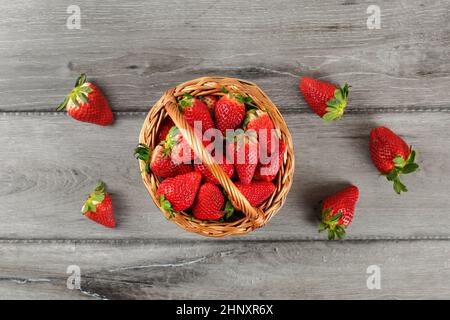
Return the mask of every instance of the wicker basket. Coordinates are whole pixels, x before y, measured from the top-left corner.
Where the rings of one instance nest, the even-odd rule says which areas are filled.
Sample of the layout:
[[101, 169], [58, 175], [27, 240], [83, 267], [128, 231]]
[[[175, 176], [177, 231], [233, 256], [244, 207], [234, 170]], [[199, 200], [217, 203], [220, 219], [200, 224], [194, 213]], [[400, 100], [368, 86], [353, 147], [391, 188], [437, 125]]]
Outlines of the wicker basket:
[[[159, 141], [156, 141], [160, 125], [166, 116], [170, 116], [197, 155], [201, 155], [201, 159], [221, 184], [235, 208], [243, 212], [245, 216], [237, 221], [227, 222], [205, 222], [196, 219], [187, 213], [181, 212], [175, 215], [171, 221], [188, 231], [211, 237], [221, 237], [231, 235], [242, 235], [265, 225], [277, 212], [282, 206], [291, 187], [294, 171], [294, 153], [292, 139], [288, 128], [282, 116], [277, 108], [260, 88], [254, 84], [240, 79], [220, 77], [202, 77], [181, 84], [167, 91], [151, 109], [146, 118], [140, 133], [139, 142], [148, 145], [152, 151]], [[255, 106], [268, 112], [276, 128], [280, 130], [281, 138], [286, 144], [286, 152], [277, 177], [274, 181], [276, 188], [272, 196], [268, 199], [258, 208], [253, 208], [223, 171], [219, 165], [215, 164], [211, 155], [206, 151], [190, 126], [179, 111], [176, 98], [188, 93], [194, 96], [210, 95], [224, 95], [221, 90], [224, 86], [228, 91], [251, 97]], [[160, 182], [154, 174], [145, 172], [145, 162], [140, 160], [140, 167], [144, 184], [156, 204], [168, 219], [170, 214], [161, 208], [159, 201], [155, 196]]]

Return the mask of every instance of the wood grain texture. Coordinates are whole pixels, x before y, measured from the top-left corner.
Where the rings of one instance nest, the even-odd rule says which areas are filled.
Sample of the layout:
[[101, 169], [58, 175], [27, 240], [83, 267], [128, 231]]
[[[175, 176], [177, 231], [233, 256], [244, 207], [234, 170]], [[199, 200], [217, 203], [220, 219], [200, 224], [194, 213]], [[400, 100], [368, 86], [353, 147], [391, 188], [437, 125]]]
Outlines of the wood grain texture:
[[[450, 295], [450, 284], [447, 280], [450, 275], [449, 261], [450, 249], [446, 241], [418, 241], [406, 242], [380, 241], [336, 242], [277, 242], [243, 241], [234, 242], [218, 241], [209, 242], [199, 241], [136, 243], [80, 242], [76, 243], [56, 242], [34, 243], [1, 243], [0, 277], [0, 298], [28, 298], [43, 299], [48, 298], [71, 299], [226, 299], [316, 299], [397, 299], [436, 298], [447, 299]], [[66, 271], [69, 265], [78, 265], [81, 270], [81, 291], [66, 289], [67, 276]], [[381, 273], [381, 290], [371, 290], [367, 289], [367, 268], [371, 265], [379, 265]]]
[[77, 2], [81, 9], [81, 30], [66, 29], [67, 8], [73, 2], [56, 0], [36, 1], [20, 0], [0, 3], [0, 110], [54, 110], [71, 87], [79, 73], [86, 72], [104, 89], [114, 110], [145, 110], [168, 88], [186, 80], [205, 75], [233, 76], [257, 82], [271, 97], [283, 112], [303, 110], [307, 107], [297, 92], [298, 75], [308, 75], [339, 83], [347, 81], [353, 85], [350, 107], [359, 112], [386, 108], [427, 109], [449, 108], [448, 88], [450, 83], [450, 3], [444, 0], [376, 1], [381, 9], [381, 30], [369, 30], [366, 25], [367, 16], [366, 9], [373, 1], [352, 0], [348, 1], [249, 1], [244, 5], [239, 0], [221, 1], [127, 1], [113, 0], [103, 3], [81, 0]]
[[[296, 144], [296, 169], [294, 183], [284, 207], [266, 227], [245, 237], [251, 239], [323, 239], [325, 235], [318, 235], [316, 229], [317, 220], [315, 208], [322, 198], [351, 183], [359, 186], [361, 194], [354, 223], [348, 230], [348, 239], [435, 238], [450, 238], [447, 222], [450, 163], [446, 159], [450, 158], [450, 113], [414, 113], [406, 120], [405, 115], [392, 113], [365, 117], [349, 114], [341, 121], [326, 126], [314, 114], [293, 114], [286, 118]], [[187, 238], [204, 239], [188, 233], [166, 220], [153, 203], [142, 184], [137, 161], [132, 156], [144, 114], [120, 115], [115, 125], [105, 128], [77, 122], [63, 115], [33, 114], [25, 115], [3, 114], [0, 118], [0, 164], [0, 239], [135, 239], [175, 239]], [[372, 164], [368, 152], [368, 136], [371, 128], [377, 125], [386, 125], [401, 135], [418, 150], [421, 171], [404, 177], [405, 183], [411, 191], [398, 197], [385, 177], [380, 176]], [[111, 192], [118, 221], [118, 230], [110, 230], [97, 225], [83, 217], [79, 211], [83, 201], [97, 179], [105, 180]]]

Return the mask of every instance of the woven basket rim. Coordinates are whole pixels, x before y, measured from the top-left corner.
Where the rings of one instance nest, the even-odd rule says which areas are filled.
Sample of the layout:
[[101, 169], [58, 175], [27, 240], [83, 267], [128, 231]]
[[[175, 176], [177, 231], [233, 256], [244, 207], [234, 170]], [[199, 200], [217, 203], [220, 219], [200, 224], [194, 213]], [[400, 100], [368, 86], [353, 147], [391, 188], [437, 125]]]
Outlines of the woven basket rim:
[[[295, 158], [292, 138], [288, 127], [280, 112], [267, 95], [255, 84], [249, 81], [233, 78], [216, 76], [198, 78], [184, 82], [166, 91], [149, 111], [144, 121], [139, 138], [139, 142], [145, 144], [152, 150], [156, 147], [158, 131], [162, 122], [166, 117], [170, 116], [192, 148], [201, 158], [210, 171], [218, 180], [227, 193], [234, 206], [244, 212], [245, 217], [231, 222], [205, 222], [194, 218], [189, 214], [182, 212], [177, 214], [170, 220], [187, 231], [210, 237], [221, 237], [231, 235], [243, 235], [267, 224], [283, 205], [292, 184], [295, 165]], [[251, 207], [249, 203], [219, 166], [215, 165], [214, 161], [197, 138], [192, 129], [178, 110], [176, 98], [188, 93], [194, 96], [199, 96], [211, 94], [220, 96], [224, 94], [221, 90], [224, 86], [228, 91], [242, 94], [251, 97], [255, 108], [267, 111], [286, 146], [286, 152], [277, 177], [273, 182], [276, 188], [272, 196], [257, 208]], [[169, 220], [170, 214], [162, 209], [156, 196], [159, 179], [154, 174], [145, 172], [145, 162], [140, 159], [139, 163], [144, 184], [156, 205]]]

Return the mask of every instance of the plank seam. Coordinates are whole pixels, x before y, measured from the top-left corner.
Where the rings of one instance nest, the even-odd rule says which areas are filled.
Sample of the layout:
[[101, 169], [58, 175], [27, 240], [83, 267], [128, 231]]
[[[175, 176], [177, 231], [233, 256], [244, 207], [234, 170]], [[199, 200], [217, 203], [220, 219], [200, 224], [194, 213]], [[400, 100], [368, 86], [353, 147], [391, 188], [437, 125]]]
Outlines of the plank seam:
[[[381, 108], [350, 108], [345, 112], [348, 114], [363, 114], [361, 115], [370, 114], [397, 113], [446, 113], [450, 112], [450, 107], [434, 107], [416, 106], [414, 107]], [[66, 112], [44, 111], [1, 111], [0, 116], [56, 116], [66, 116]], [[149, 111], [133, 110], [131, 111], [115, 111], [113, 112], [117, 117], [130, 116], [145, 116]], [[310, 109], [302, 108], [297, 109], [287, 108], [281, 112], [287, 114], [292, 113], [307, 114], [311, 113]]]
[[450, 241], [450, 236], [418, 236], [416, 237], [360, 237], [350, 238], [340, 241], [328, 241], [328, 239], [311, 237], [312, 238], [290, 239], [234, 239], [207, 239], [203, 240], [189, 239], [167, 239], [163, 238], [157, 239], [5, 239], [0, 239], [0, 244], [126, 244], [178, 244], [178, 242], [188, 243], [192, 244], [197, 243], [219, 243], [226, 244], [242, 242], [276, 243], [312, 242], [340, 243], [351, 242], [372, 242], [383, 241], [388, 242], [411, 241]]

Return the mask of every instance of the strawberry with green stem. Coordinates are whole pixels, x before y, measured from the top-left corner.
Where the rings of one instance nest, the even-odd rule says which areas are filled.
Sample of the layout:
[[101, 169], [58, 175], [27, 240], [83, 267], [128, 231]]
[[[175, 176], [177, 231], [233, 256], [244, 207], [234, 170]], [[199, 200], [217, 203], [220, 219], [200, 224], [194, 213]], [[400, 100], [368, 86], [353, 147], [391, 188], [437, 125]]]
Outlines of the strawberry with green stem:
[[328, 239], [333, 240], [337, 237], [340, 239], [344, 239], [346, 233], [346, 229], [353, 221], [355, 206], [359, 196], [359, 189], [355, 186], [350, 186], [339, 192], [326, 198], [322, 203], [321, 220], [318, 231], [320, 232], [328, 230]]
[[401, 138], [389, 129], [385, 127], [379, 127], [371, 130], [370, 137], [370, 152], [372, 160], [378, 171], [387, 177], [388, 181], [393, 181], [393, 188], [396, 193], [407, 192], [408, 190], [404, 184], [400, 180], [400, 175], [414, 172], [420, 167], [416, 162], [416, 152]]
[[114, 214], [111, 197], [105, 190], [105, 184], [101, 181], [99, 181], [94, 191], [90, 194], [88, 198], [85, 202], [83, 206], [81, 211], [85, 216], [93, 221], [102, 225], [109, 228], [115, 228], [116, 225], [115, 222]]
[[166, 150], [162, 144], [160, 144], [151, 152], [147, 145], [140, 143], [135, 150], [135, 154], [136, 158], [145, 162], [145, 171], [149, 173], [152, 172], [156, 175], [160, 177], [165, 178], [173, 177], [177, 175], [186, 173], [192, 171], [192, 165], [188, 163], [174, 163], [170, 157], [170, 153]]
[[340, 87], [330, 83], [307, 77], [302, 77], [299, 85], [299, 89], [305, 100], [312, 110], [326, 122], [341, 119], [346, 109], [350, 86], [346, 84], [342, 87]]
[[207, 106], [203, 101], [198, 98], [194, 97], [190, 93], [185, 93], [183, 97], [178, 104], [179, 108], [187, 122], [191, 125], [192, 128], [195, 128], [195, 122], [201, 123], [201, 132], [203, 133], [208, 130], [214, 127], [214, 123], [209, 110]]
[[220, 219], [224, 217], [225, 213], [223, 210], [225, 202], [225, 198], [222, 192], [219, 187], [212, 183], [207, 182], [201, 186], [198, 193], [194, 204], [192, 210], [193, 216], [197, 219], [202, 220], [215, 221]]
[[177, 212], [183, 211], [188, 209], [193, 205], [198, 189], [199, 189], [202, 177], [200, 173], [195, 171], [184, 174], [178, 175], [174, 177], [163, 180], [158, 187], [156, 196], [159, 200], [160, 204], [164, 211], [168, 212], [171, 218], [173, 218]]
[[226, 94], [220, 98], [215, 107], [215, 116], [216, 126], [219, 131], [224, 135], [226, 134], [226, 130], [238, 128], [243, 122], [245, 117], [246, 109], [245, 105], [251, 103], [252, 99], [243, 95], [234, 93], [230, 93], [226, 88], [222, 88], [222, 92]]
[[112, 123], [114, 119], [113, 114], [106, 98], [101, 91], [100, 88], [93, 84], [88, 82], [85, 74], [81, 74], [77, 80], [75, 86], [62, 103], [58, 106], [57, 111], [67, 110], [67, 113], [75, 119], [81, 121], [106, 126]]

